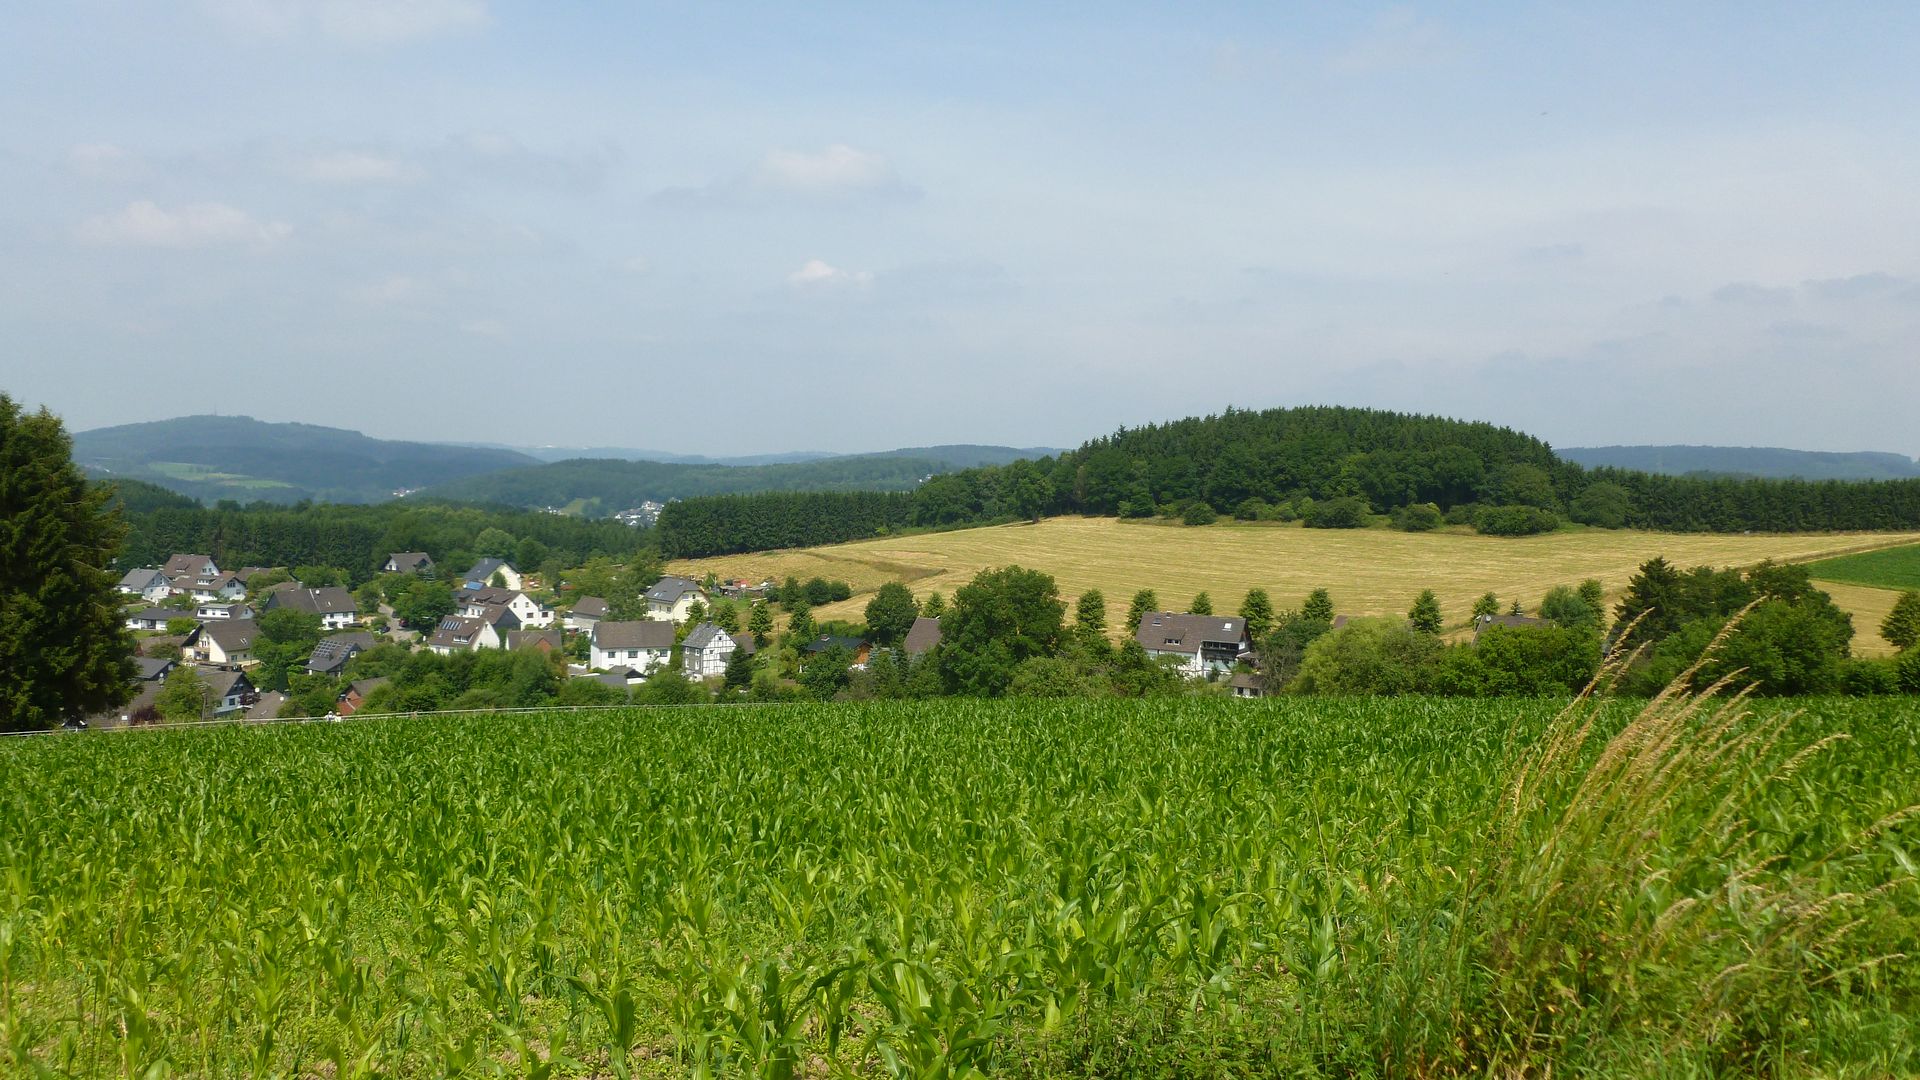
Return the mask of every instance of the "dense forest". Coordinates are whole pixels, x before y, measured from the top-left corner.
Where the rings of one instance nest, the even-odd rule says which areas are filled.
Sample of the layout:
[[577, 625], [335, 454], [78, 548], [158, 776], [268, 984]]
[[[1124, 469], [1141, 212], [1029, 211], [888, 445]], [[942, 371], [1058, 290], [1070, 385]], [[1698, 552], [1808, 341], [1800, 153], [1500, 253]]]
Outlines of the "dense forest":
[[[1227, 413], [1119, 431], [1055, 457], [935, 475], [912, 492], [906, 523], [916, 527], [942, 527], [1063, 513], [1132, 516], [1177, 513], [1196, 525], [1228, 513], [1242, 518], [1305, 518], [1309, 523], [1351, 528], [1373, 512], [1431, 527], [1444, 519], [1498, 533], [1542, 531], [1567, 520], [1602, 527], [1635, 527], [1671, 531], [1845, 531], [1920, 527], [1920, 481], [1854, 482], [1667, 476], [1613, 469], [1590, 470], [1558, 457], [1544, 441], [1492, 424], [1354, 408], [1310, 407]], [[661, 544], [669, 555], [692, 555], [833, 542], [900, 526], [896, 519], [850, 522], [826, 512], [803, 514], [766, 495], [734, 496], [722, 510], [699, 498], [671, 505], [661, 519]], [[723, 539], [711, 522], [778, 520], [780, 531], [747, 529]]]
[[912, 524], [916, 496], [903, 492], [816, 492], [719, 496], [668, 503], [655, 530], [661, 549], [679, 556], [694, 557], [838, 542], [883, 534]]
[[[207, 553], [222, 567], [311, 565], [343, 568], [354, 586], [372, 578], [393, 551], [424, 551], [444, 567], [461, 571], [480, 555], [500, 555], [532, 571], [547, 563], [575, 567], [598, 555], [624, 561], [651, 547], [650, 533], [609, 520], [589, 520], [545, 513], [406, 500], [374, 505], [326, 504], [285, 507], [259, 503], [208, 508], [144, 484], [123, 482], [115, 486], [129, 532], [118, 563], [121, 569], [159, 564], [175, 552]], [[476, 551], [476, 537], [497, 538], [498, 550]]]
[[423, 494], [452, 501], [527, 507], [575, 507], [590, 515], [607, 515], [648, 501], [755, 492], [842, 491], [905, 491], [948, 467], [937, 460], [883, 454], [783, 464], [747, 466], [580, 459], [501, 471], [434, 487]]

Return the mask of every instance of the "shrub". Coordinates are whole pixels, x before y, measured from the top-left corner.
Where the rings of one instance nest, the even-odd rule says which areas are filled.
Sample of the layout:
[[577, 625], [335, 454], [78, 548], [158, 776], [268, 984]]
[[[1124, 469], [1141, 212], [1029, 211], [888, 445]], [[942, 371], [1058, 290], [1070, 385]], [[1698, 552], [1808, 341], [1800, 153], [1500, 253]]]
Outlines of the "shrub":
[[1399, 619], [1354, 619], [1341, 628], [1321, 636], [1307, 648], [1291, 687], [1299, 692], [1344, 695], [1364, 695], [1418, 693], [1430, 689], [1444, 649], [1436, 637], [1418, 632]]
[[1403, 531], [1416, 532], [1432, 531], [1444, 523], [1444, 516], [1436, 505], [1429, 503], [1419, 503], [1399, 508], [1394, 514], [1394, 525]]
[[1900, 692], [1899, 675], [1895, 661], [1890, 658], [1871, 658], [1849, 657], [1841, 663], [1839, 680], [1841, 692], [1849, 696], [1870, 696], [1895, 694]]
[[1233, 515], [1237, 520], [1248, 521], [1256, 521], [1265, 519], [1272, 510], [1266, 502], [1256, 497], [1252, 497], [1244, 500], [1235, 507]]
[[1627, 489], [1617, 484], [1603, 481], [1589, 486], [1574, 498], [1569, 508], [1569, 517], [1576, 522], [1603, 528], [1616, 529], [1625, 526], [1631, 512], [1631, 497]]
[[1217, 520], [1217, 513], [1211, 505], [1203, 501], [1197, 501], [1192, 503], [1187, 507], [1182, 516], [1183, 523], [1190, 526], [1202, 526], [1214, 524]]
[[1445, 511], [1444, 520], [1449, 525], [1472, 525], [1481, 507], [1476, 503], [1464, 503], [1451, 506]]
[[1474, 521], [1475, 527], [1481, 534], [1499, 536], [1524, 536], [1550, 532], [1559, 527], [1560, 519], [1551, 511], [1537, 507], [1521, 505], [1488, 507], [1480, 511]]
[[1365, 526], [1371, 509], [1366, 501], [1357, 497], [1342, 497], [1316, 502], [1302, 515], [1305, 525], [1311, 528], [1359, 528]]

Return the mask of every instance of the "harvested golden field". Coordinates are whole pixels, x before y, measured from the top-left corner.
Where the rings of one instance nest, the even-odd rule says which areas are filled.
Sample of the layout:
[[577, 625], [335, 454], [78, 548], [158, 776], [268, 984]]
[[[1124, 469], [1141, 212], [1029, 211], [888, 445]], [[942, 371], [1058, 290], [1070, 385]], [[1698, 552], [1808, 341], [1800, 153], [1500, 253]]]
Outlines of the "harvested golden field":
[[1890, 612], [1900, 593], [1893, 590], [1816, 579], [1816, 585], [1830, 595], [1838, 606], [1852, 614], [1855, 633], [1852, 643], [1853, 654], [1863, 656], [1887, 656], [1896, 652], [1893, 646], [1880, 636], [1879, 627]]
[[[1420, 534], [1383, 530], [1310, 530], [1290, 525], [1231, 523], [1193, 527], [1102, 518], [1060, 517], [1040, 522], [879, 539], [818, 548], [674, 561], [669, 573], [751, 579], [819, 576], [848, 581], [855, 597], [817, 610], [817, 617], [859, 619], [870, 594], [888, 580], [906, 581], [919, 597], [938, 590], [949, 596], [980, 569], [1016, 563], [1053, 574], [1067, 599], [1096, 587], [1107, 597], [1110, 621], [1123, 621], [1128, 600], [1138, 588], [1154, 588], [1163, 607], [1183, 611], [1197, 592], [1209, 591], [1218, 611], [1232, 611], [1249, 587], [1267, 588], [1278, 608], [1296, 606], [1313, 587], [1330, 588], [1338, 611], [1354, 615], [1404, 612], [1422, 588], [1434, 588], [1450, 623], [1464, 624], [1472, 600], [1490, 590], [1507, 602], [1518, 597], [1530, 610], [1551, 586], [1597, 577], [1612, 594], [1622, 589], [1639, 564], [1657, 554], [1680, 566], [1744, 566], [1764, 560], [1801, 561], [1915, 541], [1916, 533], [1706, 535], [1590, 530], [1521, 538], [1487, 537], [1459, 530]], [[1854, 619], [1864, 643], [1877, 640], [1864, 616]]]

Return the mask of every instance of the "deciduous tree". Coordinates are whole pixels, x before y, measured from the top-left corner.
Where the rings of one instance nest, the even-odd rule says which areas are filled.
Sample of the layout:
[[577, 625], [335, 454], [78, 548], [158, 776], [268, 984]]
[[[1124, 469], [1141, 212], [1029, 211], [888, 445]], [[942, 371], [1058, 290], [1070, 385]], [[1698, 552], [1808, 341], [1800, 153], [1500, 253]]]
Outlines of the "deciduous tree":
[[1255, 588], [1248, 591], [1239, 609], [1239, 615], [1244, 620], [1250, 640], [1257, 645], [1272, 632], [1274, 624], [1274, 612], [1270, 598], [1265, 589]]
[[886, 582], [866, 606], [864, 614], [869, 634], [875, 643], [884, 646], [892, 646], [904, 638], [918, 615], [918, 607], [911, 593], [904, 584], [897, 582]]

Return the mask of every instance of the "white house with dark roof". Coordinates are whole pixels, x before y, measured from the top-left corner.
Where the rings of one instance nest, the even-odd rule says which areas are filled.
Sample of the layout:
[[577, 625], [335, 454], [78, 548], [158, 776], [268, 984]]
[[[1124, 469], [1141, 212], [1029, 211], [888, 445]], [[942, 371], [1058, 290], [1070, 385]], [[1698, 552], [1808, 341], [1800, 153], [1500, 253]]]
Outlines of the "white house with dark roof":
[[139, 597], [152, 605], [160, 603], [172, 594], [171, 584], [165, 573], [159, 569], [150, 567], [133, 570], [124, 575], [117, 587], [119, 592], [126, 595]]
[[1142, 615], [1135, 638], [1149, 656], [1178, 658], [1180, 672], [1187, 677], [1196, 678], [1231, 670], [1240, 656], [1251, 649], [1244, 619], [1234, 616], [1194, 615], [1185, 613], [1147, 612]]
[[426, 646], [430, 651], [443, 655], [471, 651], [481, 648], [502, 648], [505, 641], [493, 624], [481, 619], [454, 615], [443, 618], [434, 631], [426, 640]]
[[688, 678], [696, 680], [724, 675], [729, 661], [736, 650], [751, 655], [755, 649], [751, 635], [746, 633], [731, 634], [712, 622], [706, 622], [695, 627], [682, 642], [682, 670]]
[[262, 609], [268, 611], [287, 608], [319, 616], [323, 629], [332, 630], [343, 629], [354, 624], [357, 617], [357, 602], [350, 591], [340, 586], [308, 588], [297, 582], [282, 582], [269, 588]]
[[601, 597], [583, 596], [576, 601], [566, 614], [564, 621], [565, 628], [571, 630], [591, 630], [594, 625], [607, 618], [609, 614], [608, 602]]
[[193, 610], [169, 608], [151, 608], [131, 613], [126, 620], [127, 629], [141, 631], [164, 631], [168, 622], [175, 620], [194, 620], [196, 616]]
[[434, 573], [435, 565], [429, 555], [423, 552], [396, 552], [390, 554], [389, 559], [382, 565], [382, 573], [410, 573], [426, 575]]
[[218, 619], [250, 619], [254, 617], [254, 611], [247, 603], [204, 603], [197, 605], [194, 611], [194, 618], [203, 621]]
[[463, 580], [465, 588], [474, 589], [489, 587], [497, 574], [506, 588], [517, 591], [524, 588], [524, 577], [511, 564], [501, 559], [488, 557], [480, 559], [466, 573]]
[[244, 672], [228, 668], [201, 667], [194, 671], [203, 684], [205, 694], [214, 716], [232, 714], [257, 702], [257, 691]]
[[219, 570], [211, 556], [194, 554], [174, 554], [160, 569], [169, 579], [182, 578], [197, 579], [212, 578], [219, 575]]
[[455, 598], [462, 607], [461, 614], [471, 617], [483, 617], [485, 608], [498, 607], [507, 609], [514, 615], [516, 627], [545, 628], [552, 625], [555, 617], [553, 610], [540, 604], [525, 593], [514, 589], [504, 589], [489, 587], [461, 589]]
[[673, 623], [659, 620], [602, 621], [593, 628], [590, 646], [589, 668], [609, 671], [627, 668], [646, 674], [668, 665], [675, 642], [675, 628]]
[[245, 596], [247, 586], [234, 574], [218, 574], [213, 576], [190, 580], [184, 578], [176, 579], [170, 584], [174, 592], [188, 596], [194, 603], [217, 603], [238, 600]]
[[649, 618], [677, 624], [686, 620], [694, 603], [707, 604], [707, 596], [698, 583], [685, 577], [665, 576], [643, 594]]
[[181, 646], [183, 659], [193, 662], [216, 665], [246, 665], [254, 662], [251, 650], [258, 635], [258, 626], [252, 619], [212, 620], [201, 624], [184, 639]]
[[308, 674], [336, 677], [342, 674], [347, 662], [360, 653], [376, 646], [377, 640], [369, 633], [361, 631], [328, 636], [317, 643], [305, 666]]

